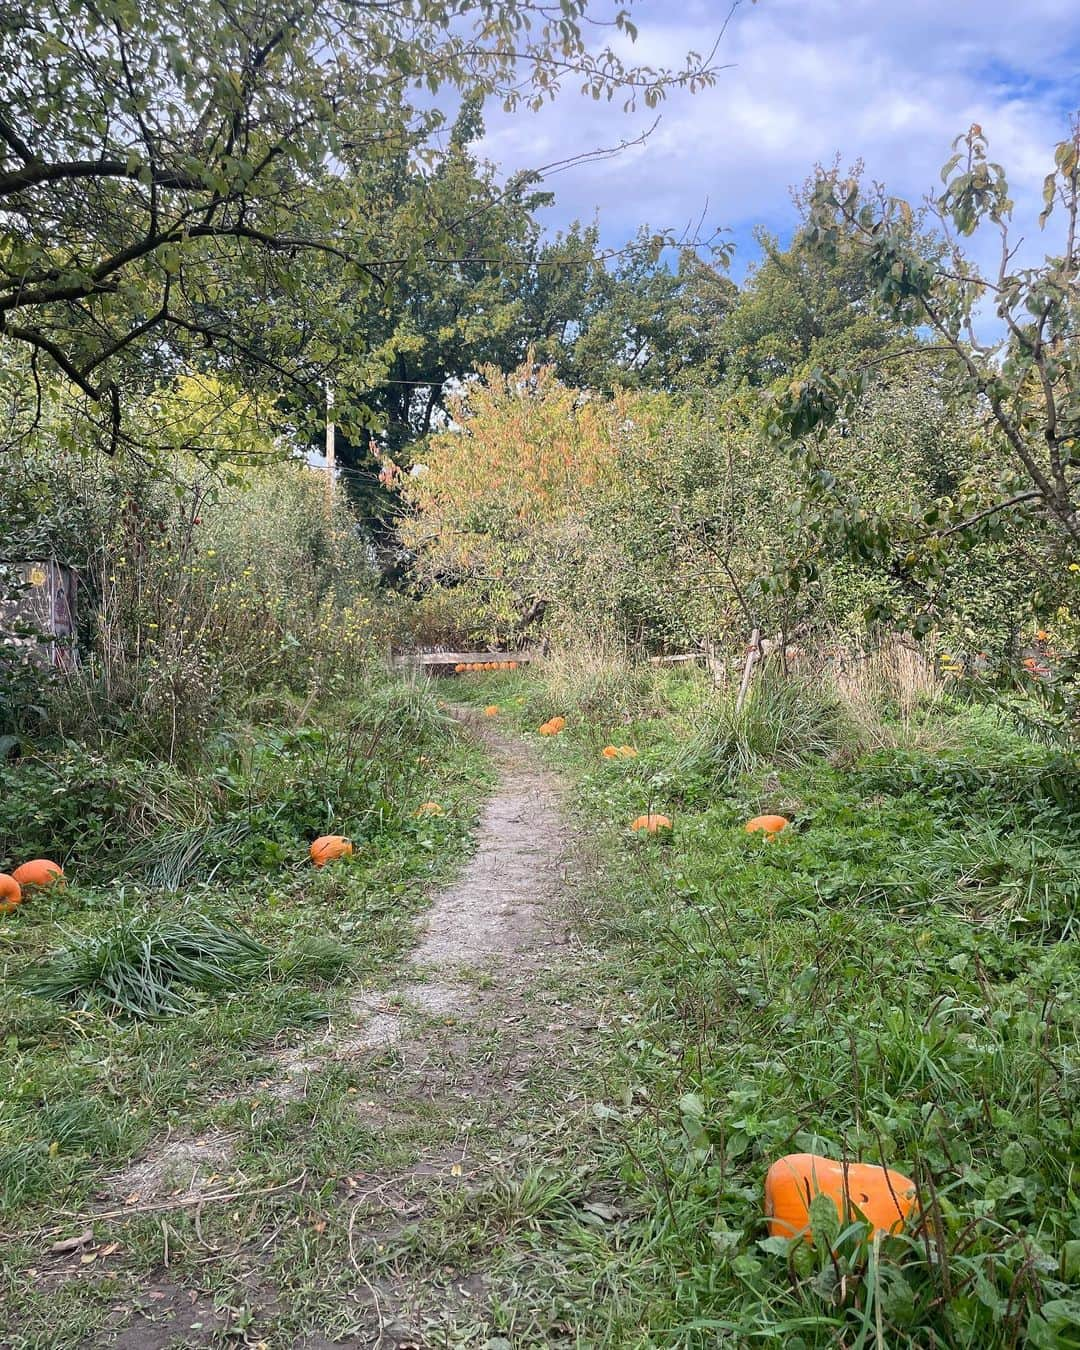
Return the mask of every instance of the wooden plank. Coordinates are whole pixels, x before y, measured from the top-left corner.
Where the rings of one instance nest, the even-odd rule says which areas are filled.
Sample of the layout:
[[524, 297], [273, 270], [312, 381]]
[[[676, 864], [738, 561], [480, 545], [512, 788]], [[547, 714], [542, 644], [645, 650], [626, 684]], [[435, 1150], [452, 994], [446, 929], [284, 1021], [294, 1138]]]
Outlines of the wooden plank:
[[499, 661], [513, 661], [522, 664], [539, 659], [542, 653], [531, 651], [511, 651], [505, 652], [493, 651], [481, 652], [423, 652], [399, 654], [393, 658], [396, 664], [413, 664], [425, 667]]

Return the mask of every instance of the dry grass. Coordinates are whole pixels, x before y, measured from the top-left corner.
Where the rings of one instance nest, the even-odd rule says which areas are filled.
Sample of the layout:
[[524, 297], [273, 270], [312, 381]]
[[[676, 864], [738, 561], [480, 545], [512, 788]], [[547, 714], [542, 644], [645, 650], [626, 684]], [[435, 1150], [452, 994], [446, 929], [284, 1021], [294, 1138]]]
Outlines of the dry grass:
[[918, 743], [927, 734], [918, 714], [941, 699], [944, 687], [940, 676], [924, 653], [897, 638], [869, 651], [833, 650], [819, 659], [822, 675], [831, 683], [839, 700], [868, 748], [891, 748]]
[[639, 715], [642, 707], [653, 705], [657, 700], [660, 678], [656, 668], [632, 657], [628, 650], [614, 639], [594, 635], [589, 641], [571, 642], [552, 650], [544, 661], [543, 672], [547, 693], [553, 706], [575, 709], [586, 715], [612, 720]]

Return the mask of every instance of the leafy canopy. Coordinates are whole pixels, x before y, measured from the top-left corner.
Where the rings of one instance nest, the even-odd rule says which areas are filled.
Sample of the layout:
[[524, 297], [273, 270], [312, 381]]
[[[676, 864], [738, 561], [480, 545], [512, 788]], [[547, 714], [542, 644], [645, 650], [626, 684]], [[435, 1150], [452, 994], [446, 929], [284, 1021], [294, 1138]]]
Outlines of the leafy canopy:
[[606, 12], [590, 0], [403, 0], [393, 5], [336, 0], [248, 0], [243, 4], [113, 0], [34, 0], [6, 14], [0, 49], [0, 327], [5, 362], [13, 343], [28, 352], [32, 391], [57, 371], [69, 381], [110, 450], [125, 441], [125, 406], [155, 379], [195, 363], [210, 348], [222, 364], [246, 362], [277, 387], [315, 375], [285, 344], [264, 340], [274, 295], [294, 287], [313, 253], [333, 259], [362, 291], [380, 288], [419, 257], [436, 264], [458, 256], [454, 222], [417, 220], [408, 239], [384, 240], [349, 191], [348, 175], [392, 155], [419, 153], [443, 117], [431, 104], [438, 93], [497, 99], [508, 109], [539, 106], [568, 84], [589, 95], [654, 106], [672, 86], [697, 89], [714, 78], [710, 60], [692, 53], [678, 70], [630, 65], [619, 55], [617, 39], [637, 36], [628, 7]]

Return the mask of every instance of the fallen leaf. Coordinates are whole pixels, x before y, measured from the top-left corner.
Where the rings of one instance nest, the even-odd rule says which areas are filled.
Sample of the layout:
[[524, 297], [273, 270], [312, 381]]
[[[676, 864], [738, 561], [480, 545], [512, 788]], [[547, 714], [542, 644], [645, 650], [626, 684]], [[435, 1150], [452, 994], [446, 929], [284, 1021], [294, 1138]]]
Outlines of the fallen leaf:
[[92, 1244], [94, 1240], [92, 1229], [88, 1229], [79, 1236], [61, 1240], [53, 1243], [49, 1250], [50, 1254], [59, 1255], [71, 1253]]
[[451, 1168], [451, 1175], [455, 1177], [460, 1177], [463, 1171], [461, 1163], [454, 1163]]
[[605, 1203], [599, 1202], [586, 1203], [583, 1207], [583, 1211], [593, 1214], [606, 1221], [613, 1221], [619, 1217], [619, 1213], [617, 1209]]
[[137, 1192], [133, 1192], [125, 1197], [123, 1203], [126, 1205], [133, 1205], [139, 1203], [141, 1200], [141, 1194]]
[[80, 1258], [80, 1264], [85, 1265], [92, 1263], [96, 1260], [98, 1254], [95, 1250], [87, 1253], [82, 1254]]

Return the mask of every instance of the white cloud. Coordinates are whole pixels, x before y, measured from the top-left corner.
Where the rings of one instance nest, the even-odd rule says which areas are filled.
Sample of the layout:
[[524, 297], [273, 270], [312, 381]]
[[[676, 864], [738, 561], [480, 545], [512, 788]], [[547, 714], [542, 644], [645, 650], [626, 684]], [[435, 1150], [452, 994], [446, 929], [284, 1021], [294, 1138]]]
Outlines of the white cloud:
[[[598, 213], [606, 240], [622, 241], [641, 223], [678, 228], [699, 217], [708, 200], [708, 222], [731, 227], [741, 241], [758, 221], [784, 232], [795, 220], [788, 189], [803, 182], [817, 162], [864, 160], [867, 173], [901, 195], [918, 197], [934, 183], [954, 137], [977, 120], [991, 138], [991, 149], [1009, 170], [1020, 217], [1034, 216], [1053, 144], [1064, 136], [1076, 91], [1073, 75], [1080, 50], [1080, 5], [1073, 0], [765, 0], [739, 8], [717, 56], [735, 67], [719, 73], [715, 87], [696, 96], [677, 94], [664, 105], [660, 125], [645, 147], [626, 152], [616, 160], [573, 169], [551, 180], [559, 202], [547, 217], [553, 227]], [[597, 104], [568, 91], [539, 115], [489, 113], [485, 153], [509, 170], [583, 152], [638, 133], [652, 120], [646, 112], [623, 116], [616, 104]], [[634, 53], [641, 62], [675, 66], [689, 49], [708, 51], [729, 7], [728, 0], [642, 0], [633, 11], [641, 36]]]

